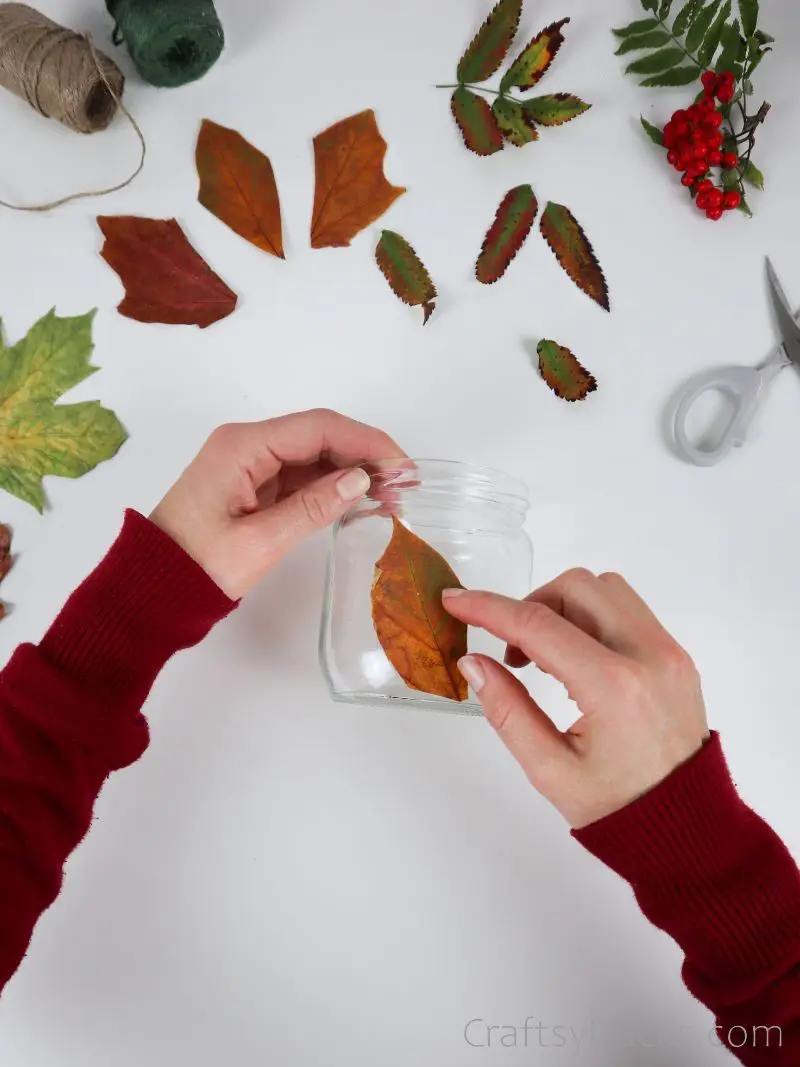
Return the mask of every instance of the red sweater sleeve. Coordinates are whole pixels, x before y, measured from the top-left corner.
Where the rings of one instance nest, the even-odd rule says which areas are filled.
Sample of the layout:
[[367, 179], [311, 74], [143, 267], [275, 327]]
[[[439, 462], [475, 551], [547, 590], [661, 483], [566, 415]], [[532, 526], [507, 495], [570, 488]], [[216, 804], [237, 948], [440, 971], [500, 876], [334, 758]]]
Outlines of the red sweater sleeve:
[[701, 751], [653, 791], [618, 813], [573, 834], [587, 849], [630, 883], [645, 917], [673, 937], [685, 954], [683, 977], [688, 989], [716, 1014], [718, 1038], [748, 1067], [800, 1067], [800, 870], [779, 838], [737, 795], [716, 733]]
[[36, 920], [60, 892], [65, 861], [89, 829], [94, 802], [108, 774], [137, 760], [148, 745], [148, 729], [140, 710], [161, 668], [175, 652], [198, 643], [214, 624], [235, 607], [199, 566], [163, 532], [140, 515], [129, 510], [119, 537], [102, 563], [73, 594], [40, 645], [19, 646], [0, 676], [0, 991], [18, 967], [26, 952]]

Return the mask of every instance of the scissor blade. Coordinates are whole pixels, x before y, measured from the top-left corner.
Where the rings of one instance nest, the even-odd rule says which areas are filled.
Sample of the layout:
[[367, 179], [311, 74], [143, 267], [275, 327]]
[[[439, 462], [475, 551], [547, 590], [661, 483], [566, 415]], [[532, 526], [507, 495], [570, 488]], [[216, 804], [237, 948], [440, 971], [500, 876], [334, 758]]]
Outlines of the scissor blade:
[[800, 365], [800, 328], [771, 261], [767, 259], [767, 267], [770, 287], [786, 353], [793, 363]]

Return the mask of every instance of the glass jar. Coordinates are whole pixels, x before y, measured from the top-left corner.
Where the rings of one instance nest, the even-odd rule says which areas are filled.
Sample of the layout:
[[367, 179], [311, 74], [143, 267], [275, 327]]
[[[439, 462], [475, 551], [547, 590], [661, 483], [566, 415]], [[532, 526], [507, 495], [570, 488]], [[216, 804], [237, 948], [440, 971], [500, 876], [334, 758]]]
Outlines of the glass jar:
[[[530, 505], [527, 487], [515, 478], [495, 470], [458, 462], [435, 460], [410, 460], [368, 467], [373, 482], [366, 498], [353, 506], [333, 529], [320, 636], [320, 662], [333, 698], [337, 701], [372, 705], [392, 701], [420, 707], [479, 715], [482, 710], [471, 693], [468, 701], [460, 702], [410, 689], [391, 664], [379, 642], [372, 621], [371, 594], [375, 566], [392, 536], [392, 514], [445, 557], [464, 587], [489, 590], [520, 598], [531, 590], [532, 547], [523, 525]], [[484, 631], [469, 628], [468, 649], [503, 659], [504, 644]]]

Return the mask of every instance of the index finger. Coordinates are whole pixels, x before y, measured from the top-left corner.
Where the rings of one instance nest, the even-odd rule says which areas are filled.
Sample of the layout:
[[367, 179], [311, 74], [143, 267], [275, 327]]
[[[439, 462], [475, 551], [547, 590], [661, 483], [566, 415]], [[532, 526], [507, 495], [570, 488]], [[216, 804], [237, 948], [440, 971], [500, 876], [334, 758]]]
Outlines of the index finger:
[[460, 590], [449, 590], [442, 596], [447, 612], [468, 624], [482, 628], [510, 645], [521, 649], [529, 660], [562, 683], [572, 698], [586, 711], [591, 710], [592, 698], [607, 681], [608, 671], [618, 668], [622, 658], [543, 603], [517, 600], [494, 593]]

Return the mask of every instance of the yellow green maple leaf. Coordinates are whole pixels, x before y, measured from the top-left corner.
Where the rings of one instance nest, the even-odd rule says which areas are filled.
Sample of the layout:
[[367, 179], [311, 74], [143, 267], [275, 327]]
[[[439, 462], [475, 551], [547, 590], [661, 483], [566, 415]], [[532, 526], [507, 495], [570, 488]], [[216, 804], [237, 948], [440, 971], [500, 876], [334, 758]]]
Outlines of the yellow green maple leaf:
[[95, 311], [76, 317], [58, 317], [53, 309], [31, 327], [27, 335], [14, 346], [6, 347], [0, 338], [0, 486], [42, 512], [45, 501], [42, 480], [48, 474], [76, 479], [115, 454], [126, 439], [125, 431], [115, 414], [94, 401], [71, 404], [55, 404], [64, 393], [99, 369], [89, 363], [93, 347], [91, 329]]

